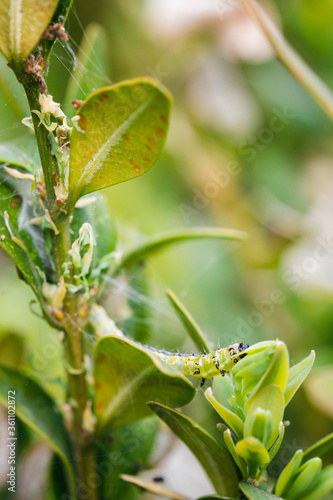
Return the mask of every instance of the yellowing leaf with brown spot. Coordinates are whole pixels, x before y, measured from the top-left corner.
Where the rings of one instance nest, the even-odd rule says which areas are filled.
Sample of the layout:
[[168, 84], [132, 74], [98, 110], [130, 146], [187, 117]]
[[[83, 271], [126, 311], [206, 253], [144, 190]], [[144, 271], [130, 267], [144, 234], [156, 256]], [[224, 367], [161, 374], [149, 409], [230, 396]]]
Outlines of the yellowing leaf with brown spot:
[[25, 60], [32, 51], [41, 38], [45, 30], [50, 22], [58, 4], [58, 0], [0, 0], [0, 47], [6, 57], [9, 61], [13, 61]]
[[148, 171], [155, 163], [164, 145], [168, 128], [171, 100], [167, 91], [155, 80], [147, 78], [122, 82], [117, 85], [103, 88], [92, 94], [86, 99], [78, 111], [78, 127], [73, 129], [71, 141], [69, 187], [69, 200], [66, 208], [68, 212], [72, 210], [77, 200], [85, 194], [138, 177]]

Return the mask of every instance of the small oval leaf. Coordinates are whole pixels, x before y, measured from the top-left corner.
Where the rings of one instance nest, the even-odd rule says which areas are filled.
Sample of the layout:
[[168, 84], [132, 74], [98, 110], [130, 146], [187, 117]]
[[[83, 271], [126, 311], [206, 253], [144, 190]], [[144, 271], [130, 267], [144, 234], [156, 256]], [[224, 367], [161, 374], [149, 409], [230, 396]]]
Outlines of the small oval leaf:
[[195, 389], [188, 379], [164, 363], [150, 352], [129, 339], [112, 336], [108, 336], [99, 340], [96, 346], [94, 375], [95, 381], [95, 410], [98, 421], [99, 432], [109, 425], [115, 426], [126, 424], [152, 414], [145, 402], [154, 398], [158, 401], [177, 407], [182, 406], [190, 402], [195, 394]]
[[297, 364], [291, 367], [289, 371], [288, 377], [287, 384], [284, 394], [285, 398], [285, 405], [287, 405], [309, 373], [313, 365], [315, 358], [315, 351], [311, 351], [310, 355]]
[[186, 416], [177, 411], [151, 401], [148, 405], [170, 428], [189, 448], [200, 462], [213, 484], [218, 494], [229, 496], [236, 496], [238, 491], [237, 484], [237, 471], [230, 455], [215, 439], [196, 423]]
[[206, 338], [204, 333], [189, 312], [185, 307], [180, 300], [171, 290], [167, 289], [166, 293], [177, 314], [182, 322], [189, 335], [196, 346], [202, 353], [209, 352], [212, 350], [208, 340]]
[[138, 177], [148, 171], [155, 163], [164, 145], [168, 128], [171, 100], [167, 91], [157, 82], [152, 79], [145, 78], [128, 81], [109, 87], [102, 88], [89, 96], [80, 107], [76, 116], [79, 120], [72, 133], [70, 154], [69, 197], [67, 211], [72, 210], [78, 198], [88, 193]]
[[244, 437], [250, 437], [253, 422], [258, 410], [269, 411], [272, 419], [271, 424], [271, 432], [269, 437], [267, 437], [266, 449], [269, 449], [273, 445], [279, 434], [279, 427], [283, 417], [284, 407], [284, 399], [280, 387], [273, 385], [268, 385], [258, 393], [256, 395], [253, 399], [252, 404], [245, 420], [244, 429]]
[[240, 418], [234, 413], [225, 407], [220, 403], [217, 400], [214, 396], [211, 388], [208, 388], [205, 392], [205, 396], [212, 405], [217, 412], [228, 426], [234, 432], [238, 438], [243, 438], [243, 434], [244, 424]]
[[8, 397], [9, 391], [15, 391], [15, 403], [17, 416], [42, 439], [49, 444], [53, 450], [63, 461], [66, 467], [69, 482], [73, 492], [74, 489], [74, 478], [72, 464], [72, 458], [68, 434], [65, 429], [61, 415], [53, 400], [45, 393], [43, 389], [32, 380], [20, 372], [4, 367], [0, 367], [0, 403], [7, 406]]
[[236, 451], [241, 458], [247, 463], [249, 470], [249, 474], [251, 477], [255, 476], [258, 468], [263, 465], [269, 462], [270, 458], [268, 452], [258, 439], [253, 437], [249, 437], [244, 439], [237, 442], [236, 447]]
[[25, 60], [32, 51], [41, 38], [51, 19], [57, 7], [59, 0], [0, 0], [0, 47], [6, 57], [10, 61], [16, 61]]
[[242, 482], [240, 484], [239, 482], [239, 487], [249, 500], [283, 500], [282, 498], [262, 490], [248, 483]]
[[322, 439], [315, 443], [304, 452], [304, 461], [315, 457], [319, 457], [323, 460], [330, 459], [333, 457], [333, 432]]

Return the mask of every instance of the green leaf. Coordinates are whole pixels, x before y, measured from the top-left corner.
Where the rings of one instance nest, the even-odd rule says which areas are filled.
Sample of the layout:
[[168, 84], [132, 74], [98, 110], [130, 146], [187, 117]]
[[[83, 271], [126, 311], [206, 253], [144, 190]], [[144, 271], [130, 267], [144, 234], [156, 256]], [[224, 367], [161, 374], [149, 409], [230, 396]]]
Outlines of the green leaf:
[[31, 0], [22, 2], [17, 0], [0, 0], [0, 48], [3, 52], [9, 61], [22, 61], [27, 58], [41, 38], [50, 21], [57, 6], [59, 0]]
[[85, 194], [138, 177], [148, 171], [156, 162], [165, 142], [168, 126], [171, 101], [169, 94], [160, 84], [152, 79], [145, 78], [122, 82], [114, 86], [102, 88], [89, 96], [83, 103], [76, 116], [79, 117], [78, 129], [74, 127], [71, 138], [68, 211], [72, 210], [77, 200]]
[[4, 163], [22, 168], [35, 175], [39, 167], [41, 169], [40, 159], [35, 138], [33, 134], [26, 134], [7, 142], [0, 142], [0, 163]]
[[304, 453], [304, 461], [315, 457], [319, 457], [323, 460], [329, 459], [333, 457], [333, 433], [331, 433], [308, 448]]
[[138, 487], [158, 496], [158, 498], [166, 498], [172, 500], [187, 500], [185, 497], [167, 488], [163, 485], [159, 483], [152, 481], [146, 480], [141, 477], [133, 476], [125, 474], [122, 474], [121, 477], [122, 480], [135, 485]]
[[211, 347], [203, 332], [193, 318], [179, 299], [171, 290], [167, 289], [166, 294], [170, 300], [178, 315], [189, 335], [196, 346], [200, 352], [206, 353], [211, 351]]
[[[0, 97], [0, 101], [6, 102], [13, 112], [16, 119], [21, 122], [23, 118], [30, 115], [29, 106], [25, 94], [24, 90], [22, 86], [18, 81], [14, 73], [11, 69], [7, 67], [7, 61], [3, 54], [0, 51], [0, 92], [4, 95]], [[31, 133], [32, 136], [32, 130]]]
[[187, 240], [210, 239], [244, 240], [246, 236], [245, 232], [224, 228], [209, 228], [193, 228], [162, 232], [146, 239], [146, 240], [143, 244], [124, 254], [118, 266], [114, 269], [112, 274], [116, 275], [123, 269], [129, 268], [136, 263], [172, 244], [182, 242]]
[[294, 478], [302, 462], [303, 458], [303, 450], [299, 450], [295, 452], [292, 458], [283, 470], [280, 475], [278, 479], [276, 484], [275, 489], [276, 494], [280, 496], [284, 494], [284, 492], [288, 489]]
[[[254, 389], [250, 397], [245, 406], [247, 413], [251, 406], [256, 395], [264, 388], [270, 385], [275, 385], [281, 388], [282, 393], [286, 387], [289, 369], [289, 357], [288, 352], [286, 346], [283, 342], [276, 341], [276, 349], [272, 360], [270, 365], [268, 369], [257, 385]], [[247, 355], [245, 359], [248, 357]]]
[[158, 401], [177, 407], [182, 406], [190, 402], [195, 394], [195, 389], [188, 379], [164, 363], [151, 352], [132, 341], [124, 338], [108, 336], [99, 340], [95, 349], [95, 366], [94, 370], [95, 386], [95, 409], [98, 422], [99, 433], [108, 426], [117, 426], [134, 421], [151, 414], [146, 402], [154, 398]]
[[238, 500], [237, 498], [225, 497], [226, 496], [213, 495], [209, 495], [207, 496], [201, 497], [196, 500], [200, 500], [233, 500]]
[[272, 462], [272, 461], [279, 450], [283, 440], [285, 432], [285, 426], [283, 422], [281, 422], [279, 426], [279, 434], [276, 440], [269, 450], [270, 462]]
[[[241, 457], [237, 454], [235, 444], [232, 438], [231, 432], [230, 429], [228, 429], [224, 431], [223, 436], [225, 444], [226, 445], [234, 460], [241, 472], [244, 479], [247, 479], [249, 474], [248, 473], [248, 469], [247, 465]], [[219, 426], [222, 424], [218, 424], [217, 427], [221, 430], [223, 429]]]
[[297, 476], [288, 489], [287, 495], [291, 498], [302, 498], [305, 493], [315, 486], [320, 474], [322, 467], [322, 460], [319, 458], [313, 458], [301, 466], [297, 474]]
[[102, 197], [98, 195], [93, 197], [93, 202], [82, 208], [75, 208], [71, 224], [72, 242], [74, 242], [79, 236], [79, 231], [84, 223], [89, 223], [93, 228], [96, 245], [94, 245], [92, 267], [97, 266], [100, 260], [105, 256], [115, 250], [116, 246], [117, 236], [115, 222], [111, 216], [106, 203]]
[[143, 469], [147, 467], [147, 463], [152, 451], [158, 431], [158, 419], [154, 415], [145, 419], [115, 428], [106, 430], [96, 442], [97, 451], [96, 455], [97, 461], [97, 470], [104, 474], [100, 492], [101, 498], [112, 498], [124, 500], [129, 500], [137, 498], [137, 489], [120, 478], [120, 474], [135, 474], [138, 470], [138, 468]]
[[[258, 407], [253, 412], [252, 416], [252, 420], [248, 434], [248, 435], [256, 438], [266, 447], [272, 434], [273, 428], [272, 418], [272, 414], [271, 410], [265, 409]], [[252, 406], [250, 411], [252, 410]]]
[[322, 471], [316, 484], [311, 490], [307, 492], [302, 495], [302, 500], [322, 500], [333, 488], [333, 464], [325, 467]]
[[258, 3], [254, 0], [245, 0], [244, 4], [251, 14], [256, 20], [280, 62], [284, 65], [294, 78], [298, 81], [329, 117], [333, 120], [333, 95], [331, 90], [304, 61], [298, 54], [289, 44], [275, 25]]
[[315, 352], [311, 351], [310, 355], [299, 363], [293, 366], [289, 370], [287, 385], [284, 393], [285, 399], [285, 405], [287, 405], [294, 395], [309, 373], [313, 365], [315, 358]]
[[255, 476], [258, 468], [263, 465], [269, 462], [269, 455], [266, 449], [259, 440], [253, 437], [248, 437], [244, 439], [237, 442], [236, 447], [236, 451], [241, 458], [246, 462], [249, 468], [249, 473], [251, 477]]
[[229, 496], [237, 496], [237, 471], [230, 455], [214, 438], [198, 425], [189, 418], [177, 411], [152, 401], [148, 405], [170, 428], [175, 434], [179, 438], [185, 443], [200, 462], [214, 486], [218, 494]]
[[[78, 49], [77, 58], [77, 64], [71, 73], [67, 87], [64, 101], [65, 105], [69, 105], [72, 100], [83, 100], [92, 92], [108, 84], [108, 79], [105, 73], [107, 65], [107, 34], [104, 27], [96, 23], [91, 23], [86, 27], [82, 41]], [[73, 106], [68, 107], [67, 116], [72, 117], [75, 113]]]
[[62, 460], [66, 467], [68, 478], [72, 491], [74, 491], [74, 480], [72, 464], [72, 458], [68, 435], [64, 427], [62, 417], [54, 402], [49, 395], [44, 392], [42, 388], [29, 378], [18, 372], [8, 368], [0, 367], [0, 403], [7, 407], [8, 395], [9, 391], [15, 391], [15, 399], [16, 415], [42, 439], [46, 442]]
[[[284, 400], [281, 388], [275, 385], [269, 385], [265, 387], [253, 398], [251, 407], [246, 417], [244, 425], [244, 436], [247, 437], [251, 436], [255, 419], [260, 409], [270, 413], [271, 425], [268, 427], [271, 429], [271, 433], [267, 438], [267, 444], [263, 443], [268, 450], [271, 447], [277, 438], [279, 433], [279, 427], [283, 417], [284, 409]], [[263, 433], [264, 429], [262, 429]]]
[[267, 492], [255, 487], [248, 483], [242, 482], [240, 484], [239, 482], [239, 487], [249, 500], [283, 500], [282, 498]]
[[217, 412], [228, 426], [234, 432], [238, 438], [243, 438], [243, 434], [244, 424], [240, 418], [234, 413], [226, 408], [221, 404], [217, 400], [214, 396], [211, 388], [208, 388], [205, 392], [205, 396], [212, 405]]
[[24, 339], [22, 337], [12, 333], [3, 334], [1, 331], [0, 342], [0, 366], [6, 366], [4, 367], [14, 368], [22, 365], [24, 361], [25, 347]]
[[[21, 210], [25, 205], [24, 200], [19, 196], [14, 194], [12, 189], [3, 182], [0, 185], [0, 245], [12, 259], [18, 268], [24, 279], [31, 287], [40, 301], [42, 302], [41, 289], [41, 278], [36, 267], [37, 261], [41, 268], [42, 263], [36, 250], [36, 247], [33, 242], [34, 228], [27, 223], [20, 219]], [[9, 219], [5, 220], [7, 212]], [[8, 224], [12, 233], [8, 230]]]

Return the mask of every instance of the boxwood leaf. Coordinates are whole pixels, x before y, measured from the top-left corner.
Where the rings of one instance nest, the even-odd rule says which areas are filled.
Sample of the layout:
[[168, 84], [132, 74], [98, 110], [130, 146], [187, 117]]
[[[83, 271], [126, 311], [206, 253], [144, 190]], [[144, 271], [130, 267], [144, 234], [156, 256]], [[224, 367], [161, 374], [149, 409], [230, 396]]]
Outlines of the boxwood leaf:
[[248, 466], [249, 470], [249, 474], [252, 478], [255, 476], [258, 468], [263, 465], [269, 462], [269, 455], [266, 449], [261, 442], [257, 439], [253, 437], [248, 437], [244, 439], [237, 442], [236, 447], [236, 451], [240, 457], [242, 457]]
[[51, 398], [36, 382], [17, 371], [4, 367], [0, 367], [0, 403], [7, 407], [8, 395], [8, 391], [15, 391], [15, 399], [16, 415], [42, 439], [46, 442], [63, 461], [67, 471], [69, 483], [73, 492], [74, 490], [74, 480], [72, 464], [72, 456], [69, 442], [69, 438], [64, 426], [61, 414]]
[[195, 228], [185, 228], [178, 230], [161, 232], [150, 237], [140, 245], [129, 251], [122, 256], [121, 260], [116, 268], [114, 268], [112, 274], [115, 275], [119, 273], [122, 269], [126, 269], [130, 267], [143, 259], [160, 251], [175, 243], [180, 243], [189, 240], [212, 239], [243, 240], [247, 237], [245, 232], [227, 228], [203, 227], [197, 227]]
[[285, 405], [287, 405], [309, 373], [313, 365], [315, 358], [315, 351], [311, 351], [310, 355], [306, 358], [297, 364], [291, 367], [289, 371], [287, 385], [284, 393], [285, 399]]
[[95, 386], [95, 410], [98, 421], [99, 433], [108, 426], [114, 426], [126, 424], [152, 414], [145, 403], [153, 398], [160, 402], [177, 407], [182, 406], [190, 402], [195, 394], [195, 388], [184, 376], [164, 363], [152, 353], [129, 339], [112, 336], [108, 336], [99, 340], [95, 349], [95, 366], [94, 370]]
[[145, 469], [153, 449], [158, 431], [158, 420], [154, 414], [153, 416], [129, 424], [106, 430], [99, 438], [96, 443], [98, 450], [96, 455], [98, 470], [103, 473], [103, 480], [100, 489], [100, 498], [111, 498], [125, 500], [133, 500], [137, 498], [137, 488], [125, 482], [120, 478], [120, 474], [136, 474], [139, 468]]
[[0, 47], [8, 60], [13, 62], [25, 60], [32, 51], [41, 38], [53, 15], [58, 5], [58, 0], [25, 0], [21, 1], [15, 0], [0, 0]]
[[276, 340], [276, 349], [272, 360], [269, 367], [266, 372], [257, 385], [254, 389], [250, 397], [245, 406], [247, 412], [248, 412], [252, 404], [255, 397], [261, 390], [269, 385], [274, 385], [279, 386], [283, 393], [286, 387], [289, 369], [289, 355], [286, 346], [283, 342]]
[[214, 486], [218, 494], [229, 496], [237, 496], [238, 486], [237, 471], [231, 456], [226, 449], [221, 446], [215, 439], [202, 428], [188, 417], [173, 409], [158, 403], [151, 402], [147, 405], [166, 423], [179, 439], [185, 443], [200, 462]]
[[76, 116], [79, 120], [72, 132], [70, 154], [69, 196], [67, 210], [71, 211], [78, 199], [85, 194], [138, 177], [148, 171], [155, 163], [164, 145], [168, 128], [171, 100], [167, 91], [155, 79], [143, 78], [123, 82], [113, 86], [103, 88], [90, 95], [83, 103]]
[[243, 436], [244, 423], [242, 421], [237, 415], [218, 402], [216, 398], [214, 397], [212, 389], [208, 388], [205, 392], [205, 396], [224, 421], [236, 435], [238, 438], [242, 438]]
[[302, 496], [314, 486], [315, 486], [322, 470], [322, 460], [317, 457], [311, 459], [301, 466], [298, 472], [297, 476], [288, 489], [287, 495], [291, 498], [302, 498]]
[[201, 497], [196, 500], [200, 500], [233, 500], [239, 500], [236, 498], [228, 497], [217, 495], [209, 495], [207, 496]]
[[333, 488], [333, 465], [327, 465], [321, 472], [318, 480], [314, 486], [308, 491], [302, 494], [302, 500], [322, 500]]
[[242, 482], [238, 485], [242, 491], [246, 496], [249, 500], [283, 500], [282, 498], [255, 487], [256, 486], [254, 486], [248, 483]]
[[33, 242], [33, 238], [34, 228], [23, 222], [20, 218], [23, 213], [25, 202], [21, 196], [15, 194], [11, 188], [3, 182], [0, 185], [0, 245], [12, 259], [25, 280], [31, 287], [40, 301], [42, 301], [41, 294], [41, 277], [35, 265], [42, 267], [42, 262], [39, 255], [36, 250], [36, 246]]
[[303, 450], [297, 450], [289, 462], [283, 470], [280, 475], [278, 479], [275, 487], [275, 491], [278, 495], [282, 495], [288, 489], [296, 474], [302, 462], [303, 458]]
[[0, 163], [5, 163], [11, 165], [20, 167], [28, 171], [33, 174], [36, 174], [38, 168], [41, 168], [40, 159], [35, 138], [32, 134], [29, 133], [13, 139], [9, 142], [0, 142]]
[[275, 441], [279, 434], [279, 427], [283, 417], [284, 409], [284, 399], [280, 387], [273, 385], [268, 385], [262, 389], [259, 393], [257, 393], [253, 400], [249, 411], [246, 417], [244, 427], [244, 437], [250, 437], [254, 421], [258, 410], [263, 410], [266, 412], [270, 412], [271, 426], [271, 433], [267, 440], [265, 446], [268, 450]]
[[319, 457], [323, 460], [333, 457], [333, 433], [331, 433], [308, 448], [304, 453], [304, 461], [315, 457]]
[[203, 353], [211, 351], [211, 347], [203, 332], [190, 314], [180, 300], [171, 290], [167, 289], [166, 293], [179, 317], [192, 340], [198, 349]]
[[161, 498], [166, 498], [172, 500], [187, 500], [185, 497], [169, 489], [164, 486], [153, 481], [149, 481], [139, 477], [126, 474], [122, 474], [121, 479], [125, 481], [133, 484], [145, 490], [154, 494]]

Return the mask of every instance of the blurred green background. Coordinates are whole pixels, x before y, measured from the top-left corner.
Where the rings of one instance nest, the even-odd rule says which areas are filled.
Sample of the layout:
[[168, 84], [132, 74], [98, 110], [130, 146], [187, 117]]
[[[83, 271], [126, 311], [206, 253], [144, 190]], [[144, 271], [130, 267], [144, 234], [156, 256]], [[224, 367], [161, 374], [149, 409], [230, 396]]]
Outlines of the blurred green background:
[[[70, 78], [79, 80], [83, 97], [100, 86], [139, 76], [157, 77], [172, 92], [174, 101], [170, 130], [165, 150], [157, 165], [142, 178], [104, 190], [103, 194], [117, 227], [120, 249], [132, 247], [146, 236], [163, 230], [194, 226], [219, 226], [245, 230], [248, 234], [248, 240], [241, 243], [209, 242], [185, 243], [167, 250], [146, 262], [146, 284], [139, 269], [110, 284], [107, 307], [128, 332], [157, 347], [192, 352], [193, 348], [164, 294], [165, 287], [171, 288], [181, 299], [216, 346], [243, 340], [251, 344], [261, 340], [278, 338], [287, 342], [293, 364], [315, 349], [317, 356], [313, 372], [287, 409], [286, 419], [291, 421], [280, 456], [271, 472], [275, 476], [295, 451], [310, 444], [333, 430], [333, 224], [333, 164], [332, 125], [327, 117], [275, 59], [253, 23], [234, 1], [212, 0], [76, 0], [68, 21], [69, 43], [58, 42], [51, 63], [49, 90], [67, 113], [72, 113], [70, 101], [75, 96], [65, 89]], [[24, 283], [17, 279], [14, 267], [5, 254], [0, 252], [0, 313], [1, 323], [0, 356], [4, 361], [20, 348], [16, 362], [42, 381], [48, 390], [61, 397], [63, 372], [60, 344], [56, 334], [28, 308], [33, 295]], [[333, 35], [331, 23], [332, 5], [330, 1], [285, 0], [278, 3], [264, 2], [267, 8], [292, 44], [329, 86], [333, 88], [332, 53]], [[7, 96], [0, 93], [0, 140], [9, 140], [24, 132], [24, 128], [13, 112]], [[201, 393], [185, 410], [211, 432], [215, 432], [216, 416]], [[129, 319], [130, 308], [140, 310], [141, 318]], [[23, 97], [19, 88], [13, 91], [21, 104]], [[88, 70], [83, 70], [81, 64], [86, 57], [89, 61]], [[8, 70], [2, 61], [0, 71], [5, 75]], [[104, 31], [88, 24], [100, 23]]]

